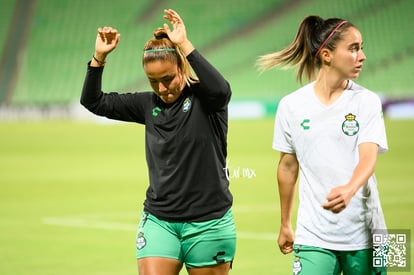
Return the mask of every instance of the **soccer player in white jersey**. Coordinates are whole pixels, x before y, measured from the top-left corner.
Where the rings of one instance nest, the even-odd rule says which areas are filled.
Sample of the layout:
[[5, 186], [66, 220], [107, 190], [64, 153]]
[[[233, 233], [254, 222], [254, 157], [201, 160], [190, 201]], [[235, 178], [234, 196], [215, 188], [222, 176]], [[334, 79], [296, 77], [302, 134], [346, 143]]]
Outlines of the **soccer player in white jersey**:
[[[362, 49], [363, 41], [360, 31], [350, 22], [339, 18], [330, 18], [325, 20], [318, 16], [308, 16], [301, 23], [294, 41], [283, 50], [259, 57], [258, 64], [263, 71], [281, 65], [298, 66], [297, 80], [301, 82], [303, 74], [309, 83], [280, 100], [276, 116], [273, 143], [273, 149], [281, 152], [277, 173], [281, 210], [281, 223], [278, 242], [281, 252], [285, 254], [293, 252], [293, 274], [386, 274], [386, 268], [373, 268], [372, 233], [376, 230], [387, 230], [380, 204], [376, 180], [374, 174], [378, 154], [388, 150], [381, 101], [377, 95], [354, 82], [361, 72], [366, 57]], [[299, 206], [295, 234], [291, 222], [291, 217], [296, 186], [299, 177]]]

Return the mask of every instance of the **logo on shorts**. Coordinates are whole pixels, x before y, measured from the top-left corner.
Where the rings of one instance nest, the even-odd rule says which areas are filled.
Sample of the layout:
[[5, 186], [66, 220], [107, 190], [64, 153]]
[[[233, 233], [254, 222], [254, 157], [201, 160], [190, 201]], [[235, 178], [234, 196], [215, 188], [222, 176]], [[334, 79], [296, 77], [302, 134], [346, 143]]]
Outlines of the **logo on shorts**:
[[359, 125], [358, 121], [355, 120], [356, 116], [350, 113], [345, 116], [346, 120], [342, 123], [342, 131], [348, 136], [353, 136], [357, 134], [359, 130]]
[[225, 261], [225, 260], [220, 258], [220, 257], [225, 255], [226, 254], [225, 251], [220, 251], [213, 257], [213, 261], [214, 260], [218, 263], [216, 264], [224, 263]]
[[302, 266], [300, 260], [300, 258], [299, 257], [295, 257], [293, 264], [293, 273], [294, 275], [298, 275], [301, 271], [302, 270]]
[[146, 246], [146, 240], [144, 236], [144, 233], [140, 232], [139, 232], [137, 236], [136, 243], [137, 249], [140, 250]]

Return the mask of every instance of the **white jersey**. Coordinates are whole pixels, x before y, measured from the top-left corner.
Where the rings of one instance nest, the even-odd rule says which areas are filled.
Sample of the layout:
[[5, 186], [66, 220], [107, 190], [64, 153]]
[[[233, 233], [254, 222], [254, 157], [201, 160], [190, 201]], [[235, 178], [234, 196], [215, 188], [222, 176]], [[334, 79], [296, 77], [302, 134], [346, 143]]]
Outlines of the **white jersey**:
[[308, 245], [337, 250], [358, 250], [372, 247], [372, 231], [378, 229], [386, 229], [379, 200], [378, 192], [374, 174], [368, 181], [355, 195], [345, 209], [337, 214], [324, 209], [321, 205], [326, 202], [326, 198], [331, 189], [348, 183], [358, 162], [358, 145], [365, 142], [377, 143], [380, 153], [388, 151], [381, 101], [377, 95], [349, 80], [348, 87], [336, 101], [330, 106], [323, 105], [315, 95], [313, 82], [286, 96], [280, 101], [276, 115], [273, 144], [273, 149], [288, 153], [295, 153], [300, 166], [299, 183], [299, 207], [298, 211], [295, 244]]

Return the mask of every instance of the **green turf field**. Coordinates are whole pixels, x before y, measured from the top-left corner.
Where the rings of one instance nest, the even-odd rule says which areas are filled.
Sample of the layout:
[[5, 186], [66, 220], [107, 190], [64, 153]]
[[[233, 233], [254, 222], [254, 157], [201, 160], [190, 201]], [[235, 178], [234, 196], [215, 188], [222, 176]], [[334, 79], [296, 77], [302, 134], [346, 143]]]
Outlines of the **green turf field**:
[[[0, 274], [62, 275], [71, 274], [103, 275], [108, 274], [136, 274], [135, 251], [135, 227], [138, 221], [147, 183], [147, 174], [145, 160], [143, 127], [132, 124], [100, 124], [73, 122], [2, 122], [0, 129]], [[231, 177], [231, 186], [234, 196], [234, 210], [238, 231], [238, 247], [232, 275], [267, 274], [290, 274], [291, 256], [284, 256], [279, 252], [275, 242], [279, 224], [279, 206], [274, 172], [278, 161], [278, 153], [271, 150], [273, 118], [261, 121], [230, 121], [228, 157]], [[386, 121], [390, 152], [379, 157], [376, 174], [379, 182], [384, 211], [390, 228], [397, 229], [413, 229], [414, 182], [410, 172], [413, 168], [414, 142], [414, 120]]]

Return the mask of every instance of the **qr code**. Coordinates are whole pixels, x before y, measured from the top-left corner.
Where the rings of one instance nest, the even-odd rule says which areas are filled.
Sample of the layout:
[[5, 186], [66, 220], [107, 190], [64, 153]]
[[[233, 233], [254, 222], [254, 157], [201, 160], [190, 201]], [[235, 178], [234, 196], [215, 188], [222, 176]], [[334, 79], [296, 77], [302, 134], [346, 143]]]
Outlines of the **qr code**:
[[379, 231], [373, 234], [373, 267], [386, 267], [390, 271], [410, 271], [410, 230], [388, 230], [383, 232]]

